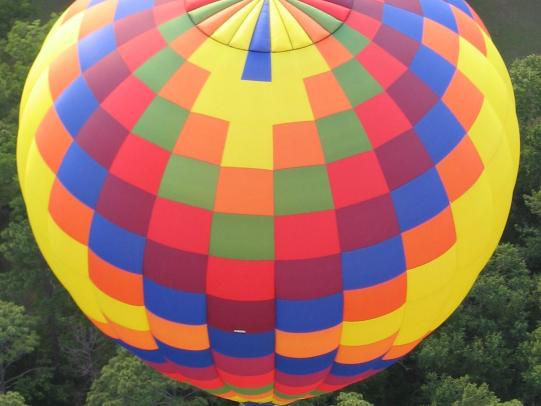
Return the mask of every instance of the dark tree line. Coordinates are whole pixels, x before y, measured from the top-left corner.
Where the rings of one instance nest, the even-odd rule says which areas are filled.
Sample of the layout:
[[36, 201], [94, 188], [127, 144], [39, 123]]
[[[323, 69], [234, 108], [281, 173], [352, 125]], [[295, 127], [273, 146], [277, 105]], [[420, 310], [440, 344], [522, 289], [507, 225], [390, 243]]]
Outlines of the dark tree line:
[[[161, 376], [124, 351], [119, 350], [84, 318], [45, 264], [32, 237], [17, 183], [15, 152], [19, 99], [28, 70], [54, 18], [46, 22], [32, 20], [36, 15], [28, 1], [0, 0], [0, 406], [40, 405], [137, 406], [172, 405], [206, 406], [231, 404]], [[512, 406], [541, 404], [541, 56], [530, 56], [514, 61], [511, 66], [522, 136], [522, 162], [509, 225], [502, 243], [465, 301], [450, 319], [406, 359], [375, 377], [350, 387], [345, 392], [296, 403], [300, 406], [360, 406], [381, 405], [484, 406], [503, 405]]]

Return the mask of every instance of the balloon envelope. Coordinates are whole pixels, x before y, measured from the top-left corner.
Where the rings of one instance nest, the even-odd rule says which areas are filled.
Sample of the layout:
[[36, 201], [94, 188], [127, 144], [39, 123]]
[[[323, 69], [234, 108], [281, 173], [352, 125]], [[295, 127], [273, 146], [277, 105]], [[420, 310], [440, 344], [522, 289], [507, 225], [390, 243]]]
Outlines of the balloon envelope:
[[99, 329], [162, 373], [231, 400], [280, 404], [333, 391], [377, 373], [405, 355], [455, 311], [496, 246], [505, 225], [518, 166], [519, 144], [513, 94], [507, 70], [479, 17], [463, 0], [78, 0], [60, 18], [49, 35], [29, 75], [22, 102], [18, 154], [20, 180], [33, 231], [47, 262], [84, 313]]

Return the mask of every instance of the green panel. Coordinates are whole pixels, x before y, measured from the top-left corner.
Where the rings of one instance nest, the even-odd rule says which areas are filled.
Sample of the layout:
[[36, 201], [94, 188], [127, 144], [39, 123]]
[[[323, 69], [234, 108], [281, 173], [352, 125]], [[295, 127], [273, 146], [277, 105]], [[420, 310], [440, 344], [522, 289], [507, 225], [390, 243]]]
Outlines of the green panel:
[[337, 40], [349, 50], [352, 55], [356, 55], [364, 49], [369, 43], [369, 39], [359, 33], [345, 24], [343, 24], [333, 35]]
[[221, 395], [226, 393], [230, 391], [230, 390], [229, 386], [228, 386], [224, 384], [224, 385], [219, 388], [215, 389], [205, 389], [205, 391], [210, 393], [214, 395]]
[[323, 118], [317, 121], [317, 125], [321, 143], [324, 151], [326, 162], [331, 162], [363, 152], [371, 149], [371, 145], [363, 128], [360, 123], [358, 118], [353, 111], [349, 110]]
[[216, 186], [219, 174], [219, 168], [215, 165], [174, 154], [171, 157], [163, 177], [159, 192], [160, 196], [168, 199], [211, 210], [214, 206]]
[[221, 257], [248, 260], [272, 260], [274, 257], [274, 226], [273, 217], [269, 216], [234, 215], [215, 213], [213, 217], [210, 246], [210, 255]]
[[232, 385], [228, 385], [233, 391], [240, 394], [253, 395], [261, 394], [265, 393], [269, 391], [273, 388], [274, 384], [271, 384], [263, 387], [253, 388], [243, 388], [236, 386]]
[[140, 67], [134, 74], [145, 83], [149, 87], [156, 92], [160, 91], [162, 87], [166, 84], [173, 75], [184, 62], [184, 59], [170, 48], [166, 47], [155, 55]]
[[347, 96], [353, 106], [356, 106], [373, 97], [382, 91], [381, 87], [358, 61], [353, 59], [341, 65], [333, 70], [333, 72]]
[[310, 5], [297, 0], [289, 0], [289, 2], [312, 18], [329, 33], [333, 33], [342, 23], [342, 22], [329, 14]]
[[295, 214], [309, 212], [326, 210], [334, 208], [332, 196], [330, 189], [328, 177], [325, 166], [313, 166], [309, 167], [280, 170], [274, 171], [275, 200], [275, 214], [280, 215]]
[[221, 0], [219, 1], [212, 2], [206, 5], [193, 10], [189, 12], [191, 18], [195, 24], [198, 24], [211, 16], [228, 7], [242, 0]]
[[135, 126], [133, 130], [134, 133], [168, 150], [172, 150], [179, 136], [181, 130], [188, 115], [188, 111], [177, 105], [157, 96], [148, 107]]
[[159, 29], [161, 33], [165, 40], [169, 43], [177, 38], [185, 32], [195, 26], [187, 14], [181, 16], [167, 22], [160, 26]]

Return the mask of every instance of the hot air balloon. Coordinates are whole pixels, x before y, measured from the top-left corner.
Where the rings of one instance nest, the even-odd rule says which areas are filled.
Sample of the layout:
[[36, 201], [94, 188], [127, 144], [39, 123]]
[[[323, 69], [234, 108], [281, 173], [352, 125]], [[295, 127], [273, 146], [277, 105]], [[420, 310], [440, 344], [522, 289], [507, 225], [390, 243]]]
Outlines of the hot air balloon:
[[97, 328], [162, 373], [227, 399], [280, 405], [334, 391], [375, 374], [405, 356], [456, 310], [496, 247], [507, 218], [518, 166], [519, 140], [513, 93], [507, 70], [484, 25], [464, 0], [78, 0], [61, 16], [47, 38], [28, 77], [22, 100], [17, 162], [20, 181], [33, 232], [47, 263], [84, 313]]

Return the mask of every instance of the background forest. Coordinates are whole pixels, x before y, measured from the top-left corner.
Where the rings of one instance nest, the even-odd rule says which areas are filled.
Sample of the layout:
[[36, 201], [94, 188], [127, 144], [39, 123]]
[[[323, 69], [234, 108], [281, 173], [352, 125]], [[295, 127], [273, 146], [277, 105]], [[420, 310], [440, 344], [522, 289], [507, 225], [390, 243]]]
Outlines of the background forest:
[[[522, 141], [522, 162], [510, 220], [501, 244], [465, 301], [451, 318], [408, 357], [377, 376], [348, 388], [344, 392], [297, 403], [298, 406], [356, 406], [383, 405], [418, 406], [423, 405], [444, 406], [541, 405], [541, 55], [529, 55], [541, 52], [541, 0], [472, 0], [471, 3], [485, 21], [510, 68], [516, 94]], [[70, 0], [0, 0], [0, 406], [41, 405], [137, 406], [178, 405], [233, 405], [162, 377], [127, 353], [119, 349], [86, 321], [43, 261], [30, 231], [17, 181], [15, 155], [19, 99], [28, 70], [55, 16], [50, 17], [50, 12], [60, 12]]]

